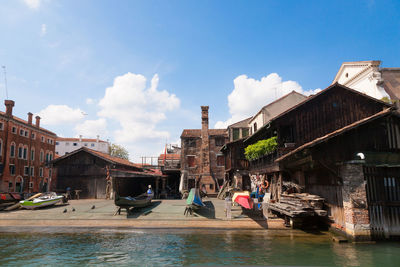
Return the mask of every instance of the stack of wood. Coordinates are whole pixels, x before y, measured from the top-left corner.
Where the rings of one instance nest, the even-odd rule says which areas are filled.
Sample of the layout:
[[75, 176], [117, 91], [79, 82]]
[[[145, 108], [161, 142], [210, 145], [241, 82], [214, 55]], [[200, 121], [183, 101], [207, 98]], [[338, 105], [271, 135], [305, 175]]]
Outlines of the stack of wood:
[[323, 209], [324, 199], [319, 196], [306, 193], [296, 193], [288, 194], [282, 193], [279, 202], [269, 203], [268, 208], [272, 210], [280, 213], [287, 216], [292, 217], [299, 217], [322, 216], [327, 216], [327, 211]]

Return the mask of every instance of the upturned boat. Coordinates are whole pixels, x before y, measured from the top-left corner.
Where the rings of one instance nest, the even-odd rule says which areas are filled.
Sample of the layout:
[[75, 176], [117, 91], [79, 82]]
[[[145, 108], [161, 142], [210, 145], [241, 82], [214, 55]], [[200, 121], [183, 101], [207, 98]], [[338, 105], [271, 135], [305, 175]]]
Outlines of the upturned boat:
[[202, 201], [199, 190], [200, 189], [192, 188], [190, 191], [189, 195], [186, 201], [186, 205], [187, 204], [189, 208], [193, 209], [197, 209], [205, 206], [205, 205]]
[[252, 209], [254, 203], [250, 196], [250, 193], [247, 191], [243, 191], [245, 192], [238, 192], [234, 193], [233, 198], [232, 196], [232, 201], [237, 203], [241, 206], [246, 209]]
[[123, 208], [127, 207], [131, 207], [138, 208], [149, 206], [154, 195], [150, 195], [146, 193], [145, 193], [135, 197], [129, 197], [131, 196], [126, 197], [122, 197], [117, 194], [116, 193], [114, 204], [115, 202], [115, 205]]
[[41, 208], [47, 206], [55, 205], [57, 203], [61, 202], [64, 197], [65, 196], [60, 196], [53, 192], [47, 192], [49, 193], [45, 193], [38, 197], [34, 198], [31, 200], [24, 200], [19, 202], [21, 206], [22, 207], [26, 209], [32, 209]]

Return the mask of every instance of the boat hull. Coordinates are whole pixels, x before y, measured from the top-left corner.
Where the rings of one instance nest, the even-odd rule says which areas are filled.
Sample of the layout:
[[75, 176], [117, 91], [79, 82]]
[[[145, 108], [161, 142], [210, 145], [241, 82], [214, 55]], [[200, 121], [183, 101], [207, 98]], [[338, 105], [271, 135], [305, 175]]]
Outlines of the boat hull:
[[186, 204], [193, 209], [198, 209], [205, 206], [205, 204], [203, 203], [198, 189], [192, 188], [190, 191], [189, 195], [186, 201]]
[[56, 197], [51, 199], [43, 200], [39, 200], [35, 199], [31, 201], [23, 200], [25, 201], [20, 201], [21, 208], [22, 207], [26, 209], [33, 209], [40, 208], [48, 206], [54, 205], [62, 201], [63, 196], [58, 196]]
[[142, 194], [134, 198], [122, 197], [116, 196], [115, 201], [115, 205], [121, 207], [128, 207], [139, 208], [148, 206], [151, 204], [152, 196], [150, 196], [146, 194]]

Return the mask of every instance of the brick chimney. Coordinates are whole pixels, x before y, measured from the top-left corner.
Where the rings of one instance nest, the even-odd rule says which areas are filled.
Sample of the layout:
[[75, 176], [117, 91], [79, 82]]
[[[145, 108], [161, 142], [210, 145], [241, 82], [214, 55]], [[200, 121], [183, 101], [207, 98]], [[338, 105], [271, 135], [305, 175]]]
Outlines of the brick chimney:
[[6, 116], [11, 117], [12, 117], [12, 111], [15, 104], [16, 103], [12, 100], [5, 100], [5, 103], [4, 101], [6, 108]]
[[32, 125], [32, 119], [33, 115], [30, 111], [28, 114], [28, 124], [31, 125]]
[[36, 127], [39, 128], [40, 126], [40, 118], [41, 120], [40, 116], [37, 116], [35, 117], [36, 121]]
[[209, 106], [201, 106], [202, 114], [202, 122], [201, 137], [202, 141], [201, 150], [202, 172], [203, 175], [210, 175], [210, 167], [209, 146], [209, 127], [208, 112]]

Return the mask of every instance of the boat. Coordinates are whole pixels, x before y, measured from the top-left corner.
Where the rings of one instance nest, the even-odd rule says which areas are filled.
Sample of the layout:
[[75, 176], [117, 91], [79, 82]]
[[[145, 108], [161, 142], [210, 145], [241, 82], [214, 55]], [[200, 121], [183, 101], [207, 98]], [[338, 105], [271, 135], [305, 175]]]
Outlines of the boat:
[[250, 192], [246, 191], [242, 191], [244, 192], [238, 192], [234, 193], [233, 198], [232, 196], [232, 201], [237, 203], [241, 206], [246, 209], [253, 209], [253, 205], [254, 203], [251, 197], [250, 196]]
[[14, 204], [19, 202], [22, 198], [20, 193], [16, 193], [4, 192], [5, 193], [0, 193], [0, 210], [2, 210], [6, 209]]
[[115, 205], [120, 207], [123, 208], [132, 208], [130, 207], [139, 208], [149, 206], [153, 197], [153, 195], [145, 193], [135, 197], [126, 196], [128, 197], [122, 197], [117, 194], [115, 195], [115, 199], [114, 201]]
[[57, 204], [63, 200], [64, 196], [60, 195], [58, 195], [54, 192], [48, 192], [40, 195], [41, 196], [36, 197], [31, 200], [24, 200], [19, 202], [21, 206], [22, 207], [26, 209], [33, 209], [40, 208]]
[[197, 209], [205, 206], [205, 205], [202, 201], [199, 190], [200, 189], [192, 188], [190, 191], [189, 195], [186, 201], [187, 206], [192, 209]]

